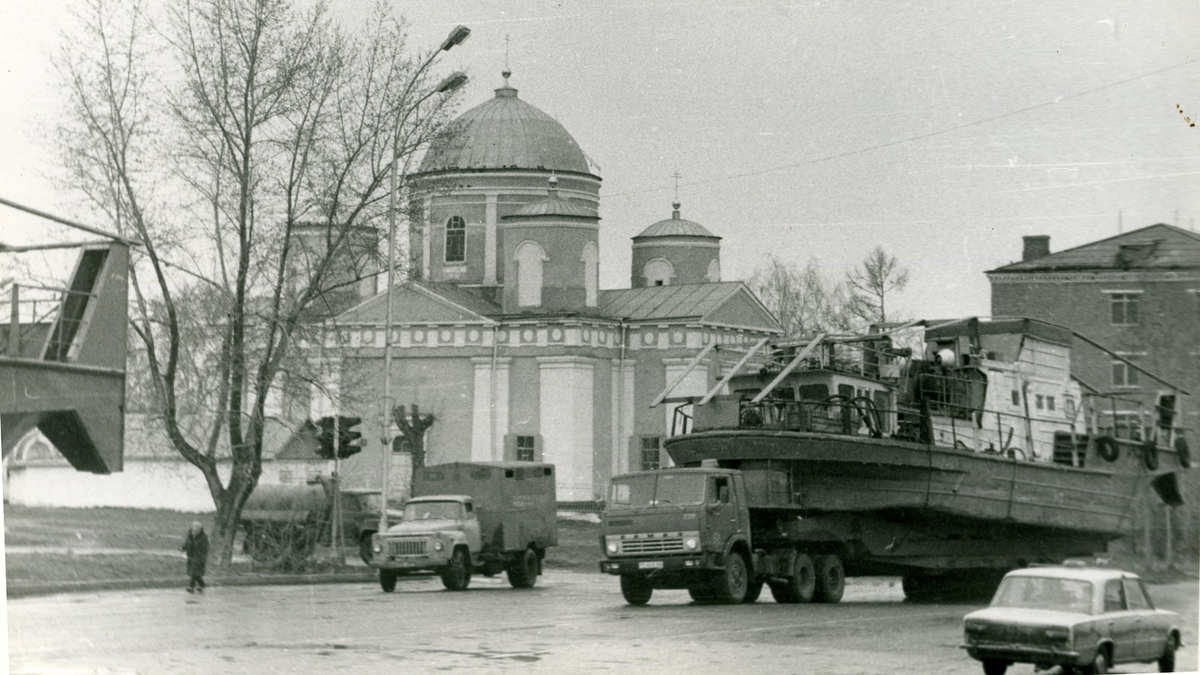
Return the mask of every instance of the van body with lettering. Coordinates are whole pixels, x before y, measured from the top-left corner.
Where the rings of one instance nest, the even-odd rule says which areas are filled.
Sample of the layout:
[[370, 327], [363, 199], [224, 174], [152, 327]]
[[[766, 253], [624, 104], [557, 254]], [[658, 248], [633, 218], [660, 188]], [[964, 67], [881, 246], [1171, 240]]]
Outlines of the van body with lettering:
[[556, 500], [554, 468], [551, 464], [524, 462], [460, 462], [418, 468], [414, 473], [411, 496], [404, 510], [404, 520], [372, 538], [372, 557], [367, 564], [380, 570], [380, 587], [386, 592], [393, 592], [399, 576], [417, 572], [439, 573], [445, 587], [450, 590], [465, 590], [475, 572], [490, 577], [505, 571], [513, 588], [532, 588], [541, 572], [546, 549], [557, 544]]

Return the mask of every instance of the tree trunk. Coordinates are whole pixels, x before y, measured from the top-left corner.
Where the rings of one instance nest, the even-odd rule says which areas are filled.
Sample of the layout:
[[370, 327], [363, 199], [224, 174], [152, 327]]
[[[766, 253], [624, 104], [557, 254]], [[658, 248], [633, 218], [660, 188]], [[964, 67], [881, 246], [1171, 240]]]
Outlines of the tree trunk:
[[393, 410], [393, 417], [403, 436], [405, 445], [411, 456], [411, 463], [414, 470], [425, 465], [426, 454], [424, 433], [433, 425], [435, 419], [432, 414], [422, 417], [418, 406], [413, 404], [411, 417], [408, 416], [404, 405], [398, 406]]

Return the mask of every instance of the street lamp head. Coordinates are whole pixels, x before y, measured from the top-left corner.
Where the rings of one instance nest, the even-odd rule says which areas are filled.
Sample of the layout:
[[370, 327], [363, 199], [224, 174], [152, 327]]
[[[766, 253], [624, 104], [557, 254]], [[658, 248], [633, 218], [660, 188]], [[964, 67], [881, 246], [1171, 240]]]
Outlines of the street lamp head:
[[456, 71], [445, 78], [439, 83], [436, 89], [437, 93], [447, 93], [460, 88], [468, 81], [468, 77], [463, 71]]
[[455, 27], [441, 45], [440, 50], [447, 51], [465, 41], [471, 32], [469, 28], [460, 24]]

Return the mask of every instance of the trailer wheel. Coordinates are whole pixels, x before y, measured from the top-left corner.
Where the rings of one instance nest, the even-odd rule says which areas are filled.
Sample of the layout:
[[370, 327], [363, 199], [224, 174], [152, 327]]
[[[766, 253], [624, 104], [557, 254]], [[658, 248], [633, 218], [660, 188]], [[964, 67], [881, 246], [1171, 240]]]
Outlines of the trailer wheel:
[[538, 575], [538, 557], [534, 549], [525, 549], [507, 569], [507, 575], [510, 585], [514, 588], [529, 588], [535, 585]]
[[845, 584], [845, 575], [844, 568], [839, 556], [832, 554], [816, 556], [815, 561], [816, 580], [814, 598], [814, 602], [829, 603], [837, 603], [843, 598]]
[[811, 602], [815, 594], [816, 575], [813, 559], [807, 554], [798, 553], [794, 556], [790, 577], [785, 581], [779, 581], [771, 582], [769, 586], [773, 597], [777, 603], [785, 604], [806, 603]]
[[380, 584], [383, 591], [387, 593], [392, 593], [396, 586], [398, 574], [394, 570], [380, 569]]
[[459, 591], [464, 590], [469, 586], [471, 574], [468, 559], [460, 547], [454, 551], [449, 565], [441, 573], [442, 582], [446, 589], [453, 591]]
[[653, 590], [649, 582], [645, 577], [638, 575], [622, 575], [620, 578], [620, 585], [623, 597], [629, 605], [642, 606], [648, 603], [652, 596]]
[[369, 564], [373, 556], [372, 545], [372, 536], [376, 533], [372, 531], [361, 533], [359, 540], [359, 548], [360, 556], [364, 563]]
[[733, 604], [742, 603], [745, 598], [749, 581], [748, 565], [742, 554], [734, 552], [727, 557], [724, 571], [714, 581], [713, 587], [717, 600], [723, 603]]

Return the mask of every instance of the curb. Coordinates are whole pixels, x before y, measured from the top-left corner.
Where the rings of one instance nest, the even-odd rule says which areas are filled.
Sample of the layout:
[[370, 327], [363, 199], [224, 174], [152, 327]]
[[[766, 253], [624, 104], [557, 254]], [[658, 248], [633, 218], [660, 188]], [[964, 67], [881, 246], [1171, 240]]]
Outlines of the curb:
[[[60, 583], [29, 584], [7, 585], [6, 590], [8, 599], [47, 595], [84, 592], [169, 588], [184, 589], [188, 580], [182, 576], [177, 578], [168, 578], [132, 580], [100, 580]], [[359, 583], [375, 582], [378, 578], [372, 573], [361, 572], [357, 573], [314, 575], [287, 575], [214, 577], [206, 581], [208, 586], [214, 588], [224, 587]]]

